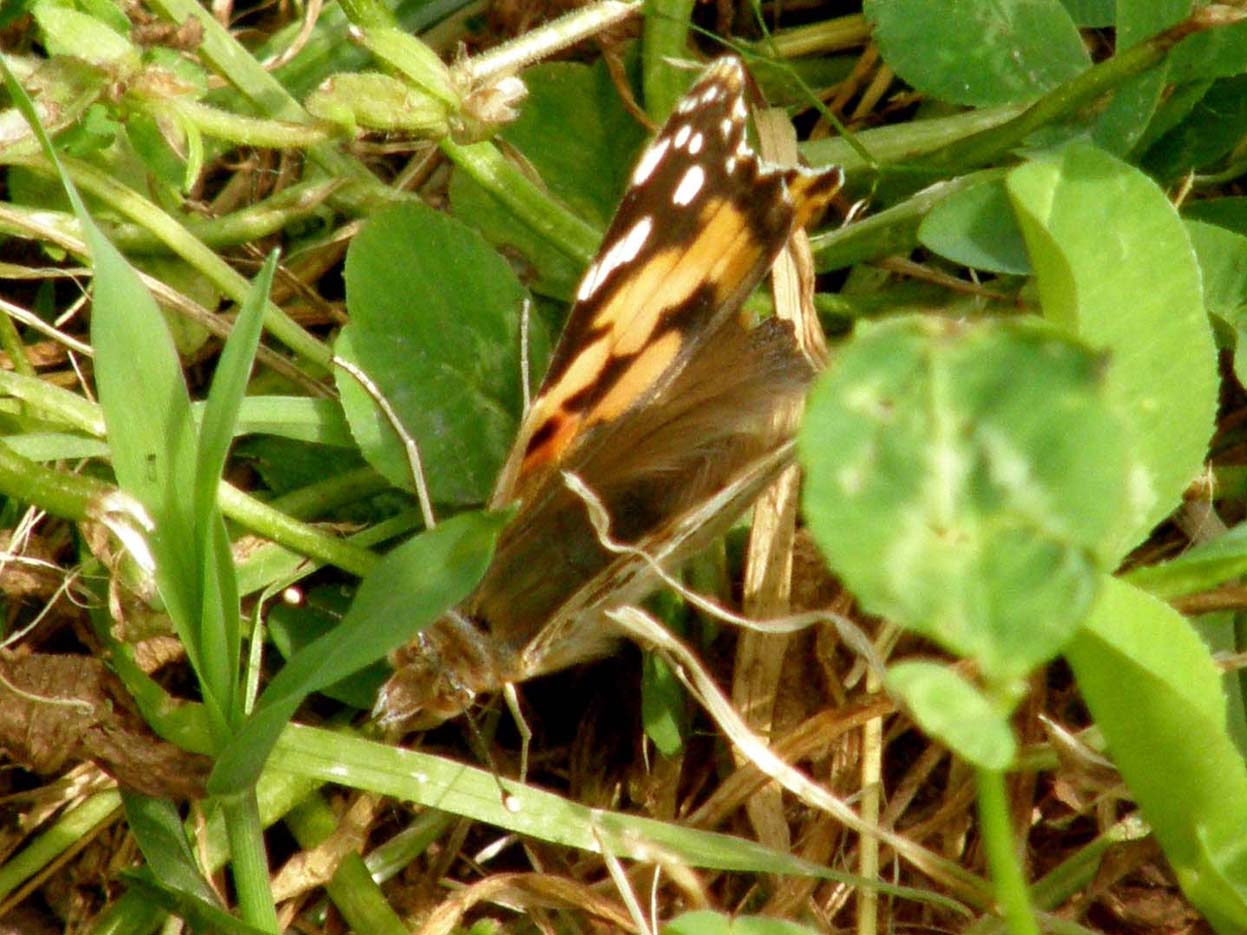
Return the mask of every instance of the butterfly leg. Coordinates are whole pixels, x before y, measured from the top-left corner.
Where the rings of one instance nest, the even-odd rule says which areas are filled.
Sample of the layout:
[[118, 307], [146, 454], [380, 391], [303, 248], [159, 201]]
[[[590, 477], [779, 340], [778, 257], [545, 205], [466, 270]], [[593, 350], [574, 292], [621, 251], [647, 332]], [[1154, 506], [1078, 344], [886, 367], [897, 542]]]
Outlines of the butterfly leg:
[[522, 712], [516, 683], [509, 681], [503, 684], [502, 690], [505, 701], [520, 734], [521, 742], [521, 750], [519, 780], [521, 784], [526, 782], [530, 745], [533, 734]]

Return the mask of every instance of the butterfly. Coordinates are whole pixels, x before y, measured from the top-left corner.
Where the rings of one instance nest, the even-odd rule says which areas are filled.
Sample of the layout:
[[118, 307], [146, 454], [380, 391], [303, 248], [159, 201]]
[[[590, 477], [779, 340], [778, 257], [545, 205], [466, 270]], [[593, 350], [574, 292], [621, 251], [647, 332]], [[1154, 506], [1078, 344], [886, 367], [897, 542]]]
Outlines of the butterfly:
[[[671, 567], [726, 529], [791, 458], [791, 440], [777, 415], [797, 400], [813, 373], [788, 324], [771, 318], [751, 329], [740, 320], [741, 307], [793, 232], [822, 211], [842, 184], [841, 171], [773, 167], [762, 162], [747, 144], [748, 79], [740, 59], [729, 56], [714, 61], [695, 82], [640, 158], [595, 259], [585, 272], [542, 385], [523, 419], [489, 505], [496, 508], [519, 502], [517, 515], [502, 534], [490, 567], [470, 599], [390, 658], [396, 672], [380, 692], [376, 712], [383, 724], [428, 727], [465, 711], [477, 694], [610, 654], [622, 637], [602, 616], [606, 610], [638, 601], [657, 585], [654, 566]], [[610, 538], [635, 547], [623, 554], [607, 548], [576, 485], [588, 490], [610, 520]]]

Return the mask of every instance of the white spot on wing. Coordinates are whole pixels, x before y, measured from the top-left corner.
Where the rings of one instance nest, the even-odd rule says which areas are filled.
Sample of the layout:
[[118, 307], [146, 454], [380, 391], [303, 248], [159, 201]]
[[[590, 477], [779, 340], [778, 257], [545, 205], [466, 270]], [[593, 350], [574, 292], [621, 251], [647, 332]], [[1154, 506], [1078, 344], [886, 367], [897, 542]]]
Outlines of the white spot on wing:
[[726, 139], [730, 138], [734, 124], [730, 118], [723, 118], [720, 123], [720, 128], [722, 136]]
[[690, 126], [684, 123], [679, 129], [675, 135], [673, 142], [676, 148], [683, 148], [690, 135], [691, 131]]
[[598, 272], [598, 265], [594, 262], [586, 271], [582, 279], [577, 291], [576, 297], [578, 301], [584, 301], [590, 297], [596, 289], [600, 279]]
[[699, 165], [693, 165], [685, 173], [674, 192], [672, 200], [676, 206], [685, 206], [692, 202], [705, 183], [705, 170]]
[[635, 186], [643, 184], [650, 176], [665, 155], [670, 145], [670, 138], [664, 138], [657, 141], [646, 150], [635, 168], [631, 177], [631, 185]]
[[744, 120], [747, 116], [747, 111], [746, 106], [742, 97], [737, 97], [733, 105], [733, 116], [739, 120]]
[[647, 215], [641, 218], [630, 230], [614, 249], [608, 255], [614, 254], [613, 265], [629, 262], [635, 258], [651, 233], [653, 226], [653, 218]]
[[616, 268], [635, 259], [647, 240], [653, 228], [653, 218], [647, 215], [636, 222], [628, 232], [604, 250], [598, 261], [591, 266], [582, 280], [577, 292], [577, 300], [582, 302], [591, 297]]
[[701, 132], [697, 132], [690, 139], [687, 147], [689, 154], [694, 155], [698, 154], [704, 146], [704, 136]]

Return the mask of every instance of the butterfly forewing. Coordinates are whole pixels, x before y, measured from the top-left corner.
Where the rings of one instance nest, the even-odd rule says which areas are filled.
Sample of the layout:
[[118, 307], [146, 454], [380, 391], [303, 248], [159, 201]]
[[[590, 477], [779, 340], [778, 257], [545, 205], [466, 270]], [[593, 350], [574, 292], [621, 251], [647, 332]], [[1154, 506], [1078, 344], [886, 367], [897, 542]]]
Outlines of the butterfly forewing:
[[746, 75], [738, 58], [718, 59], [693, 86], [639, 160], [598, 255], [585, 274], [541, 388], [523, 422], [495, 496], [495, 505], [526, 497], [558, 467], [568, 467], [574, 454], [594, 442], [594, 429], [647, 402], [740, 305], [770, 265], [800, 215], [803, 223], [828, 201], [840, 183], [839, 171], [808, 173], [764, 167], [746, 142]]

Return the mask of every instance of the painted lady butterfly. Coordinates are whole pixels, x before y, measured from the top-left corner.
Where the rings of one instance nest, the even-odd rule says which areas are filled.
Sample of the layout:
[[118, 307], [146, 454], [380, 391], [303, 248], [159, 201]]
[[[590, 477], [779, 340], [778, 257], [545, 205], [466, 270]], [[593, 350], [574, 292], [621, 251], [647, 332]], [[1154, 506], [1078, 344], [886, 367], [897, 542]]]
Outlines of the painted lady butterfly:
[[422, 728], [463, 712], [476, 694], [605, 655], [621, 637], [602, 617], [603, 610], [637, 601], [657, 584], [650, 563], [640, 556], [605, 550], [582, 499], [565, 483], [563, 472], [572, 472], [595, 494], [611, 519], [611, 535], [669, 567], [723, 531], [790, 459], [792, 446], [774, 417], [800, 394], [812, 373], [787, 324], [771, 319], [750, 330], [740, 321], [739, 308], [767, 271], [792, 232], [824, 208], [843, 180], [838, 169], [818, 171], [763, 165], [747, 144], [746, 72], [738, 59], [726, 56], [710, 65], [641, 157], [595, 261], [587, 269], [541, 389], [524, 419], [492, 500], [495, 508], [520, 500], [519, 514], [503, 534], [490, 569], [466, 606], [439, 621], [393, 659], [397, 669], [377, 703], [382, 722]]

